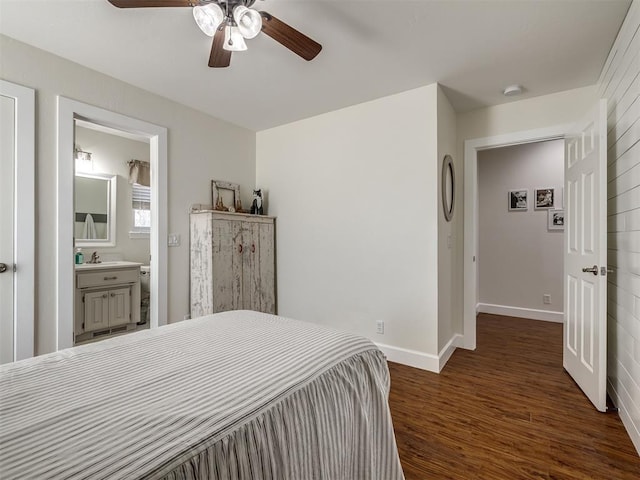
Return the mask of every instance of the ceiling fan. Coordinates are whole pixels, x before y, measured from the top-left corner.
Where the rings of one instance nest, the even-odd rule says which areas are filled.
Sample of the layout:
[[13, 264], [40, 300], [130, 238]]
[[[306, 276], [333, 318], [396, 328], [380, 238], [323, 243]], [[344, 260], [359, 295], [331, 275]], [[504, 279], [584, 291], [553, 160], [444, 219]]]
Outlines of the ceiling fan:
[[203, 32], [214, 39], [208, 65], [217, 68], [224, 68], [230, 65], [232, 51], [242, 51], [247, 49], [245, 39], [254, 38], [261, 31], [304, 59], [308, 61], [316, 57], [322, 48], [320, 44], [265, 11], [258, 11], [251, 8], [256, 0], [107, 0], [113, 5], [120, 8], [173, 7], [192, 7], [195, 21]]

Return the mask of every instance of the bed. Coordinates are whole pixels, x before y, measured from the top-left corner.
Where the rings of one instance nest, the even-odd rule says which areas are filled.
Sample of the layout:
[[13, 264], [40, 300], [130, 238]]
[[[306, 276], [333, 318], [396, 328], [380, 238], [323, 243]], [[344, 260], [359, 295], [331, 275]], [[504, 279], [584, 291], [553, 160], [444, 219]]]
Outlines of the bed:
[[236, 311], [216, 314], [77, 347], [6, 365], [0, 367], [0, 479], [163, 479], [392, 480], [404, 478], [397, 452], [388, 402], [389, 377], [385, 356], [367, 339], [317, 325], [250, 311]]

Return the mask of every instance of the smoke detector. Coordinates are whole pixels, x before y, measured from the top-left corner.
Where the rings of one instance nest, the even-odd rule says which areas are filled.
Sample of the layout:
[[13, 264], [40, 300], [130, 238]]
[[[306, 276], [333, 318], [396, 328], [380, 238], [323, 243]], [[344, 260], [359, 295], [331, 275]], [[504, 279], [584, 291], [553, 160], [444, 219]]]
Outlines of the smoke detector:
[[522, 94], [524, 88], [520, 85], [515, 84], [513, 85], [507, 86], [503, 91], [503, 95], [508, 96], [516, 96]]

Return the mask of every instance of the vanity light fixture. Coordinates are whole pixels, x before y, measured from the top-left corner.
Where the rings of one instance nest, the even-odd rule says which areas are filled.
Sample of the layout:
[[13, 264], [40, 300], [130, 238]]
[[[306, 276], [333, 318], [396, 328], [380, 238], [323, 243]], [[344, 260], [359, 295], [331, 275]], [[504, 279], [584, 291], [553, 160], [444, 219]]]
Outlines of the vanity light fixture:
[[92, 154], [89, 152], [83, 151], [81, 147], [76, 144], [74, 149], [75, 155], [74, 154], [75, 162], [75, 168], [77, 172], [90, 172], [93, 170], [92, 159]]

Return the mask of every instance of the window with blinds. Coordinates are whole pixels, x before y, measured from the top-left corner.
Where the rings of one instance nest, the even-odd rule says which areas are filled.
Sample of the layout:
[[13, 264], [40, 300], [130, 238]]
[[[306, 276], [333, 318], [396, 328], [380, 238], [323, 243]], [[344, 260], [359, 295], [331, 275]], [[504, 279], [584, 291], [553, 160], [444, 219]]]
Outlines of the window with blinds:
[[150, 187], [144, 186], [137, 184], [132, 184], [132, 200], [133, 224], [132, 233], [149, 233], [151, 225], [151, 191]]

